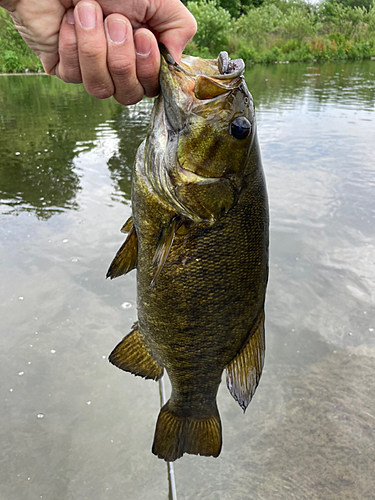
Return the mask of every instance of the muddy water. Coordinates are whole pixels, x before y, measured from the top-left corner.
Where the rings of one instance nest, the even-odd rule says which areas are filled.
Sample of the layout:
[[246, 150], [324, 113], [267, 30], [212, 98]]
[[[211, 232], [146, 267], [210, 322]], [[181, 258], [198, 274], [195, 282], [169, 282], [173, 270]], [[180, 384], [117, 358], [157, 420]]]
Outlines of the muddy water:
[[[0, 497], [8, 500], [33, 499], [74, 500], [95, 499], [163, 500], [169, 498], [166, 463], [155, 458], [150, 451], [159, 404], [158, 385], [118, 371], [105, 359], [116, 343], [127, 333], [136, 317], [134, 272], [110, 283], [104, 279], [107, 267], [123, 238], [118, 229], [130, 214], [130, 170], [137, 147], [145, 135], [152, 103], [147, 100], [127, 110], [112, 101], [95, 101], [78, 88], [45, 76], [4, 77], [0, 78], [0, 262], [1, 269], [0, 320]], [[375, 203], [373, 194], [375, 186], [375, 61], [347, 64], [258, 66], [245, 75], [257, 105], [258, 130], [268, 184], [271, 210], [270, 279], [267, 302], [267, 349], [265, 370], [255, 397], [244, 416], [223, 385], [218, 395], [224, 435], [224, 448], [219, 459], [185, 456], [175, 464], [178, 499], [224, 500], [375, 499], [375, 396]]]

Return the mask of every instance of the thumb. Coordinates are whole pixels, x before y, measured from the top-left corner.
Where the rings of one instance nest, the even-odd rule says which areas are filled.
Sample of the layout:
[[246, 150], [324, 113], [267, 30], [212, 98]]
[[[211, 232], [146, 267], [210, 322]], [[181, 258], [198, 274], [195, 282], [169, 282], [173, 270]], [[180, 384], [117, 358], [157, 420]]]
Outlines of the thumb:
[[156, 33], [157, 39], [166, 46], [174, 59], [180, 63], [182, 53], [186, 45], [196, 33], [197, 29], [197, 24], [195, 19], [188, 9], [184, 6], [180, 0], [169, 0], [162, 1], [159, 8], [148, 22], [150, 26]]

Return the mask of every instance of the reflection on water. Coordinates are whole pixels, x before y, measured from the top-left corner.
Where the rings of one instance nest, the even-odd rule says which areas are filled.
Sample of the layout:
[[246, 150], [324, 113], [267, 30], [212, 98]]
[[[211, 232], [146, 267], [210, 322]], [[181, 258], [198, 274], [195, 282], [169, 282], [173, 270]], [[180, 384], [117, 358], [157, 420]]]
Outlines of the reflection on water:
[[319, 65], [291, 64], [259, 65], [251, 67], [246, 74], [246, 79], [249, 84], [252, 93], [258, 105], [258, 110], [264, 111], [268, 109], [272, 112], [276, 103], [279, 110], [284, 109], [300, 108], [303, 103], [311, 111], [324, 110], [327, 105], [347, 109], [366, 109], [373, 112], [375, 103], [375, 93], [374, 78], [375, 70], [373, 61], [363, 61], [363, 62], [346, 64], [334, 63]]
[[137, 105], [137, 106], [119, 109], [112, 123], [112, 127], [117, 133], [120, 140], [118, 149], [108, 161], [108, 167], [112, 178], [117, 182], [120, 189], [126, 199], [130, 201], [131, 189], [131, 173], [135, 155], [135, 151], [145, 137], [147, 131], [153, 100], [146, 99]]
[[[159, 400], [157, 384], [124, 374], [107, 364], [107, 355], [136, 318], [134, 273], [113, 282], [104, 281], [105, 270], [124, 237], [118, 231], [130, 213], [130, 174], [136, 149], [146, 133], [152, 102], [148, 100], [126, 109], [112, 101], [93, 100], [78, 86], [67, 85], [47, 76], [0, 77], [0, 256], [2, 280], [0, 342], [0, 417], [1, 421], [0, 496], [9, 500], [49, 498], [59, 499], [166, 499], [168, 488], [165, 464], [150, 453]], [[258, 130], [268, 182], [271, 210], [271, 269], [267, 303], [267, 350], [265, 371], [253, 402], [244, 416], [222, 385], [218, 396], [224, 431], [224, 447], [219, 459], [186, 456], [175, 464], [178, 499], [222, 499], [373, 499], [375, 490], [374, 469], [375, 271], [374, 143], [375, 61], [347, 64], [254, 66], [245, 75], [258, 110]]]
[[35, 212], [40, 218], [46, 218], [64, 209], [78, 208], [76, 201], [77, 192], [80, 188], [79, 173], [74, 167], [74, 160], [83, 152], [93, 148], [96, 137], [96, 126], [106, 121], [117, 106], [112, 102], [104, 102], [86, 97], [80, 87], [67, 86], [56, 80], [44, 76], [26, 77], [2, 76], [0, 86], [0, 102], [1, 106], [0, 123], [0, 148], [1, 152], [0, 167], [0, 187], [2, 200], [13, 210], [23, 209]]

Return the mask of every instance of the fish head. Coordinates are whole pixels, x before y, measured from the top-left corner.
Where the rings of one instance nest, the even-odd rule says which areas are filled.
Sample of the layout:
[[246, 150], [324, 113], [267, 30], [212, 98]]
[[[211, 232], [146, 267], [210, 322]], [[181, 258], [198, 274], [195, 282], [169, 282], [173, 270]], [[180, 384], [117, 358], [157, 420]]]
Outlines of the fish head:
[[181, 66], [163, 53], [160, 75], [161, 92], [156, 105], [153, 119], [154, 129], [148, 136], [157, 144], [158, 151], [164, 150], [157, 165], [149, 166], [149, 176], [154, 177], [153, 183], [163, 197], [177, 209], [179, 213], [197, 222], [213, 222], [233, 207], [237, 203], [244, 185], [249, 162], [249, 156], [256, 132], [256, 125], [253, 100], [242, 75], [244, 67], [243, 62], [233, 64], [233, 71], [226, 74], [220, 73], [220, 57], [216, 60], [207, 60], [190, 56], [182, 56]]

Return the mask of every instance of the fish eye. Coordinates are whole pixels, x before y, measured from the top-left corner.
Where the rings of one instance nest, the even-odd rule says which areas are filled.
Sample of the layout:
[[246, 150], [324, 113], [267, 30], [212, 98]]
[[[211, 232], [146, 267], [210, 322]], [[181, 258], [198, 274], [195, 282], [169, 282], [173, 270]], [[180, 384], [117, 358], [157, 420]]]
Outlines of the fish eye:
[[230, 127], [230, 132], [233, 137], [237, 139], [242, 140], [249, 136], [251, 132], [251, 124], [247, 118], [243, 117], [237, 117], [231, 122]]

